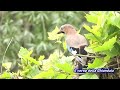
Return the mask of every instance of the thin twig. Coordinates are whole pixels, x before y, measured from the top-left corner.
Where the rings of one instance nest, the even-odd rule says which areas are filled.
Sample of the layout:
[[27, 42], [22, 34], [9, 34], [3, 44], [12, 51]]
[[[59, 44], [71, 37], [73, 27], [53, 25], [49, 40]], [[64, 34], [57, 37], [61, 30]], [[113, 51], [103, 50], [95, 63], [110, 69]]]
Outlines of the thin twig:
[[[6, 48], [5, 52], [4, 53], [2, 62], [3, 64], [4, 58], [5, 60], [5, 55], [13, 39], [13, 37], [12, 37]], [[2, 65], [1, 66], [1, 75], [2, 73]]]
[[87, 57], [95, 57], [93, 58], [98, 57], [102, 57], [100, 56], [92, 56], [86, 55], [76, 54], [76, 56]]
[[117, 61], [118, 67], [119, 69], [119, 60], [117, 56]]

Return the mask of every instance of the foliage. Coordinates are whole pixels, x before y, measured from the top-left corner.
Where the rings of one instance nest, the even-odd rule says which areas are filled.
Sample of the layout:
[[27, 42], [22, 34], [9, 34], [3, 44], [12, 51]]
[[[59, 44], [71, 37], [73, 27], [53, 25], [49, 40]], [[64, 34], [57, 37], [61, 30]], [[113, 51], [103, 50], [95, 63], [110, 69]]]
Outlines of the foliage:
[[[107, 12], [95, 12], [91, 11], [93, 12], [88, 12], [90, 13], [85, 15], [87, 16], [85, 16], [88, 22], [92, 23], [94, 25], [90, 26], [89, 26], [85, 24], [84, 23], [84, 28], [90, 32], [87, 34], [85, 34], [86, 38], [88, 39], [90, 43], [89, 47], [86, 48], [87, 52], [91, 53], [91, 52], [95, 54], [95, 55], [102, 54], [100, 55], [104, 54], [106, 56], [104, 57], [96, 58], [98, 57], [96, 57], [93, 63], [88, 63], [88, 68], [92, 68], [95, 69], [107, 67], [107, 65], [110, 61], [111, 63], [112, 58], [116, 57], [114, 56], [119, 56], [120, 54], [120, 45], [119, 41], [120, 33], [119, 34], [120, 30], [120, 23], [119, 25], [120, 19], [117, 17], [120, 17], [120, 14], [117, 12], [111, 12], [113, 11]], [[86, 74], [86, 78], [88, 75], [89, 74]], [[83, 77], [82, 75], [81, 77]]]
[[[65, 23], [67, 23], [76, 24], [78, 28], [80, 28], [80, 24], [77, 23], [82, 23], [82, 22], [84, 19], [83, 14], [84, 16], [84, 12], [70, 11], [66, 12], [62, 11], [52, 11], [54, 12], [48, 11], [11, 11], [0, 11], [0, 59], [0, 61], [3, 54], [1, 51], [5, 51], [6, 48], [8, 43], [9, 43], [11, 37], [15, 38], [13, 40], [13, 41], [10, 46], [6, 54], [6, 60], [13, 61], [11, 60], [15, 60], [18, 58], [17, 55], [18, 51], [21, 46], [28, 48], [30, 48], [34, 49], [34, 54], [33, 56], [37, 57], [41, 54], [43, 54], [47, 57], [45, 58], [49, 57], [50, 53], [52, 53], [57, 46], [55, 44], [53, 47], [54, 42], [51, 41], [47, 39], [48, 35], [47, 32], [52, 31], [53, 29], [56, 25], [59, 26]], [[74, 20], [73, 18], [74, 16]]]
[[[8, 79], [13, 78], [18, 78], [18, 79], [22, 77], [22, 78], [26, 79], [30, 78], [28, 79], [41, 79], [39, 78], [46, 79], [60, 79], [65, 78], [65, 79], [69, 78], [70, 79], [74, 75], [73, 70], [73, 66], [71, 62], [74, 57], [72, 57], [72, 56], [59, 58], [59, 53], [58, 55], [57, 51], [50, 55], [48, 59], [44, 59], [44, 56], [41, 56], [37, 59], [33, 59], [35, 58], [31, 57], [32, 51], [28, 51], [28, 50], [22, 47], [21, 48], [18, 54], [19, 58], [21, 58], [21, 63], [19, 63], [19, 65], [21, 69], [17, 70], [19, 71], [15, 73], [11, 72], [11, 74], [9, 71], [10, 67], [5, 69], [7, 70], [2, 74], [1, 73], [0, 78], [4, 78]], [[5, 67], [6, 66], [4, 62], [3, 67]]]
[[[83, 30], [87, 30], [89, 32], [85, 34], [85, 36], [89, 41], [89, 46], [85, 48], [88, 53], [91, 53], [95, 55], [95, 58], [91, 60], [93, 61], [88, 63], [88, 65], [87, 69], [89, 69], [108, 68], [108, 64], [114, 60], [114, 58], [120, 56], [120, 22], [119, 20], [120, 16], [119, 12], [107, 11], [90, 11], [87, 15], [83, 12], [76, 12], [78, 11], [70, 12], [52, 12], [48, 11], [44, 12], [43, 11], [37, 12], [32, 12], [34, 11], [28, 12], [27, 11], [21, 12], [16, 11], [14, 12], [4, 12], [0, 13], [0, 20], [1, 18], [0, 27], [0, 56], [2, 57], [11, 38], [15, 39], [12, 42], [8, 48], [8, 49], [5, 56], [5, 60], [2, 64], [2, 66], [6, 69], [2, 72], [1, 73], [0, 78], [13, 79], [40, 79], [38, 78], [45, 79], [72, 79], [72, 77], [76, 74], [73, 72], [74, 68], [72, 61], [75, 57], [68, 55], [66, 57], [65, 53], [67, 52], [66, 44], [65, 42], [62, 34], [58, 35], [57, 33], [60, 29], [56, 26], [59, 26], [63, 24], [68, 23], [75, 25], [80, 32], [81, 34]], [[96, 79], [100, 78], [95, 74], [97, 73], [84, 73], [86, 74], [80, 76], [79, 79]], [[19, 68], [16, 72], [12, 72], [11, 70], [13, 62], [18, 62]], [[81, 21], [85, 21], [83, 15], [84, 17], [84, 14], [87, 21], [87, 24]], [[101, 55], [100, 58], [96, 56]], [[83, 27], [81, 31], [82, 24], [84, 28]], [[0, 61], [2, 61], [2, 58], [0, 58]], [[54, 30], [52, 29], [55, 28]]]

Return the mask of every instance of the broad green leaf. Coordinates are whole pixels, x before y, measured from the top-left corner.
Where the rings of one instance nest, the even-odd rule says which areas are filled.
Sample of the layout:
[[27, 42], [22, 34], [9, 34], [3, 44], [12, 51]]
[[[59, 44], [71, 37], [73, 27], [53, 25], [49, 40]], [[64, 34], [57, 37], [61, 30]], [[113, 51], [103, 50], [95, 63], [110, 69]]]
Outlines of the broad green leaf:
[[21, 76], [26, 77], [27, 74], [29, 73], [30, 69], [26, 69], [20, 72], [21, 74]]
[[40, 70], [37, 68], [39, 67], [33, 66], [30, 70], [26, 76], [26, 77], [31, 78], [40, 73]]
[[115, 46], [111, 49], [113, 50], [108, 51], [104, 51], [106, 55], [110, 55], [108, 56], [113, 57], [119, 55], [120, 55], [119, 47], [115, 47]]
[[59, 63], [59, 56], [58, 51], [55, 51], [55, 52], [51, 54], [47, 60], [44, 60], [42, 61], [43, 63], [42, 69], [45, 70], [49, 70], [52, 66], [53, 68], [55, 63]]
[[94, 41], [98, 41], [98, 39], [91, 33], [87, 33], [89, 34], [84, 34], [87, 39]]
[[51, 69], [47, 70], [49, 71], [42, 71], [34, 77], [32, 78], [37, 79], [53, 79], [51, 78], [55, 76], [55, 72]]
[[66, 78], [69, 79], [74, 79], [72, 77], [74, 76], [72, 75], [70, 75]]
[[10, 70], [12, 63], [13, 62], [4, 62], [6, 63], [2, 63], [2, 66], [6, 68], [8, 70]]
[[67, 50], [67, 46], [65, 40], [63, 43], [63, 48], [65, 52]]
[[11, 79], [12, 77], [11, 78], [11, 73], [9, 72], [5, 72], [7, 71], [3, 72], [2, 76], [1, 74], [0, 77], [2, 79]]
[[76, 57], [72, 56], [66, 56], [68, 57], [64, 56], [60, 59], [59, 58], [59, 63], [63, 64], [64, 63], [68, 63], [72, 65], [72, 60]]
[[80, 76], [79, 79], [99, 79], [97, 75], [92, 73], [87, 73], [85, 74]]
[[93, 49], [89, 47], [85, 47], [85, 50], [90, 53], [95, 53]]
[[23, 56], [28, 54], [30, 52], [25, 48], [21, 47], [19, 53], [18, 54], [19, 58], [23, 58]]
[[91, 23], [97, 24], [98, 18], [98, 16], [93, 14], [92, 15], [90, 14], [86, 14], [85, 18], [86, 18], [88, 22], [93, 22]]
[[88, 25], [84, 24], [83, 27], [87, 30], [93, 34], [94, 34], [95, 38], [99, 39], [101, 39], [97, 37], [100, 37], [101, 35], [100, 31], [98, 31], [100, 27], [99, 27], [96, 25], [92, 26], [92, 30]]
[[100, 30], [101, 32], [100, 27], [101, 26], [95, 25], [93, 26], [92, 27], [92, 31], [90, 32], [97, 36], [97, 38], [100, 37], [101, 37], [101, 35]]
[[46, 56], [42, 55], [37, 59], [40, 61], [44, 59], [45, 57]]
[[58, 62], [59, 60], [59, 55], [60, 57], [59, 52], [57, 49], [55, 52], [54, 50], [54, 53], [49, 56], [48, 60], [54, 63]]
[[60, 59], [59, 59], [57, 63], [54, 63], [54, 64], [56, 67], [57, 68], [60, 70], [61, 70], [67, 73], [73, 74], [74, 73], [73, 70], [72, 60], [75, 58], [72, 56], [66, 57], [64, 56]]
[[92, 30], [88, 25], [84, 24], [83, 27], [90, 32], [92, 32]]
[[106, 21], [106, 17], [105, 13], [103, 13], [98, 17], [97, 26], [100, 26], [102, 29]]
[[88, 69], [90, 68], [93, 69], [102, 68], [108, 63], [101, 58], [95, 58], [94, 62], [91, 64], [92, 63], [88, 63]]
[[57, 74], [59, 75], [55, 78], [58, 79], [66, 79], [67, 75], [65, 74]]
[[29, 62], [30, 60], [30, 63], [33, 63], [37, 65], [40, 65], [39, 61], [35, 61], [37, 60], [31, 57], [26, 57]]
[[67, 73], [73, 74], [73, 66], [68, 63], [61, 64], [57, 63], [56, 66], [61, 70]]
[[[120, 18], [120, 14], [116, 12], [115, 14], [108, 18], [108, 20], [110, 23], [111, 24], [118, 27], [120, 29], [120, 19], [119, 18]], [[115, 15], [116, 14], [116, 15]]]
[[104, 57], [104, 61], [107, 62], [109, 61], [111, 56], [107, 55], [108, 56]]
[[112, 49], [114, 44], [116, 41], [117, 36], [116, 38], [116, 36], [112, 38], [107, 41], [101, 46], [99, 46], [95, 48], [94, 49], [95, 52], [103, 51], [110, 50]]
[[51, 40], [57, 40], [62, 38], [63, 36], [63, 34], [57, 34], [59, 31], [59, 29], [56, 25], [56, 27], [52, 32], [48, 32], [48, 39]]

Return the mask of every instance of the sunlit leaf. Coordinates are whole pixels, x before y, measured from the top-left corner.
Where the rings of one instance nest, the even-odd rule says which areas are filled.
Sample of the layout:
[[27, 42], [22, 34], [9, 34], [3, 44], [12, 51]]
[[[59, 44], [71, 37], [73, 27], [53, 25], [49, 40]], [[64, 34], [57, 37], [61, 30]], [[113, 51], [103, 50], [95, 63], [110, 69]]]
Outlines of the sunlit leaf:
[[92, 15], [88, 14], [86, 14], [85, 19], [86, 17], [87, 21], [97, 24], [98, 18], [98, 16], [93, 14]]
[[11, 78], [11, 73], [9, 72], [4, 72], [1, 76], [0, 74], [0, 78], [3, 79], [11, 79], [12, 77]]
[[18, 54], [19, 58], [22, 58], [23, 56], [28, 54], [30, 52], [25, 48], [21, 47], [19, 53]]
[[62, 39], [60, 38], [64, 36], [61, 34], [56, 34], [60, 31], [59, 28], [57, 26], [56, 27], [52, 32], [48, 32], [48, 39], [51, 40], [55, 40]]
[[42, 55], [37, 59], [40, 61], [44, 59], [45, 57], [46, 56]]
[[40, 64], [39, 61], [35, 61], [37, 60], [31, 57], [26, 57], [29, 62], [30, 60], [30, 62], [35, 64], [38, 65]]
[[73, 74], [73, 66], [67, 63], [60, 64], [58, 63], [55, 65], [61, 70], [68, 73]]
[[54, 75], [55, 77], [55, 74], [53, 70], [51, 69], [47, 70], [49, 71], [43, 71], [38, 74], [34, 77], [32, 78], [37, 79], [51, 79]]
[[90, 53], [95, 53], [93, 49], [89, 47], [85, 47], [85, 50]]
[[88, 25], [84, 24], [83, 27], [90, 32], [92, 32], [92, 30]]
[[54, 79], [66, 79], [67, 75], [65, 74], [58, 74], [58, 76]]
[[33, 66], [29, 72], [26, 76], [26, 77], [31, 78], [40, 73], [40, 70], [35, 66]]
[[102, 68], [107, 64], [106, 60], [105, 62], [103, 58], [95, 58], [94, 62], [92, 63], [88, 63], [88, 68], [94, 69], [92, 68], [96, 69], [98, 68]]
[[89, 34], [84, 34], [87, 39], [94, 41], [98, 41], [98, 39], [91, 33], [87, 33]]
[[117, 36], [116, 38], [116, 36], [112, 38], [107, 41], [101, 46], [99, 46], [95, 48], [94, 49], [95, 52], [103, 51], [112, 49], [114, 44], [116, 41]]
[[66, 42], [63, 42], [63, 48], [66, 52], [67, 48]]
[[73, 75], [69, 75], [68, 77], [67, 75], [67, 79], [72, 79]]
[[85, 74], [80, 76], [79, 79], [99, 79], [97, 75], [92, 73], [87, 73]]
[[[108, 20], [112, 25], [117, 26], [120, 29], [120, 19], [119, 18], [120, 18], [120, 14], [116, 12], [115, 14], [108, 18]], [[116, 15], [115, 15], [116, 14]]]
[[6, 68], [8, 70], [10, 70], [12, 63], [10, 62], [4, 62], [6, 63], [2, 63], [2, 66]]

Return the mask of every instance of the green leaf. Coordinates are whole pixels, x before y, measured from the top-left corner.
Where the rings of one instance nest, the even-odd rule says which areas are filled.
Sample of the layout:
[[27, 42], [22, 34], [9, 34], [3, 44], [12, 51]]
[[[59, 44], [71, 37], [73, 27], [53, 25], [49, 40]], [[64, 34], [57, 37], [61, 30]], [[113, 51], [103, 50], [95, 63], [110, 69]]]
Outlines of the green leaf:
[[27, 74], [26, 76], [29, 78], [31, 78], [40, 73], [40, 71], [38, 67], [34, 66], [33, 66]]
[[[112, 57], [120, 55], [120, 45], [117, 43], [115, 43], [114, 46], [111, 51], [107, 52], [106, 54], [110, 55]], [[119, 42], [119, 41], [118, 40], [118, 42]]]
[[98, 41], [98, 39], [91, 33], [87, 33], [89, 34], [84, 34], [87, 39], [94, 41]]
[[20, 72], [21, 74], [21, 76], [26, 77], [26, 76], [29, 72], [31, 70], [26, 68]]
[[10, 62], [4, 62], [6, 63], [2, 63], [2, 66], [6, 68], [8, 70], [10, 70], [12, 63]]
[[40, 61], [44, 59], [45, 57], [46, 56], [42, 55], [37, 59]]
[[80, 76], [79, 79], [99, 79], [97, 75], [92, 73], [87, 73], [85, 74]]
[[95, 25], [93, 26], [92, 27], [92, 31], [90, 32], [97, 36], [97, 38], [102, 36], [101, 35], [100, 29], [101, 31], [100, 26], [96, 25]]
[[120, 21], [119, 17], [120, 19], [120, 14], [116, 12], [112, 15], [112, 16], [108, 18], [108, 20], [110, 23], [111, 24], [118, 27], [120, 30]]
[[37, 64], [35, 65], [40, 65], [39, 61], [35, 61], [37, 60], [31, 57], [26, 57], [29, 62], [32, 63]]
[[61, 59], [60, 58], [56, 64], [55, 62], [55, 66], [59, 69], [67, 73], [73, 74], [74, 73], [73, 70], [72, 60], [75, 58], [72, 56], [67, 57], [63, 56]]
[[107, 55], [108, 56], [104, 57], [104, 61], [107, 62], [109, 61], [111, 56]]
[[67, 49], [67, 47], [66, 42], [63, 42], [63, 48], [65, 52]]
[[73, 66], [68, 63], [61, 64], [57, 63], [56, 66], [61, 70], [67, 73], [73, 74]]
[[19, 53], [18, 54], [19, 58], [23, 58], [24, 56], [25, 55], [26, 55], [30, 52], [25, 48], [21, 47]]
[[90, 53], [95, 53], [93, 49], [89, 47], [85, 47], [85, 51], [89, 52]]
[[5, 71], [1, 76], [0, 74], [0, 78], [3, 79], [11, 79], [12, 77], [11, 78], [11, 74], [12, 73], [8, 72]]
[[92, 32], [92, 30], [88, 25], [84, 24], [83, 27], [90, 32]]
[[100, 41], [100, 38], [97, 38], [101, 36], [101, 34], [99, 30], [100, 30], [100, 27], [96, 25], [92, 26], [92, 30], [88, 25], [84, 24], [83, 27], [87, 30], [93, 34], [94, 34], [95, 38], [99, 39]]
[[43, 71], [38, 74], [34, 77], [32, 78], [37, 79], [51, 79], [54, 75], [55, 77], [55, 71], [54, 73], [53, 69], [49, 69], [48, 71]]
[[93, 22], [91, 23], [97, 24], [98, 18], [98, 16], [94, 14], [90, 15], [92, 14], [86, 14], [85, 18], [86, 18], [88, 22]]
[[110, 50], [112, 49], [114, 44], [116, 41], [117, 36], [116, 36], [112, 38], [107, 41], [101, 46], [99, 46], [95, 48], [94, 49], [95, 52], [103, 51]]
[[59, 31], [59, 29], [56, 25], [56, 27], [52, 32], [48, 32], [48, 39], [51, 40], [57, 40], [62, 38], [64, 36], [61, 34], [57, 34]]
[[69, 79], [74, 79], [72, 77], [74, 76], [72, 75], [70, 75], [66, 78]]
[[55, 78], [58, 79], [66, 79], [67, 75], [65, 74], [60, 74]]
[[88, 63], [88, 70], [90, 68], [92, 69], [95, 68], [93, 69], [102, 68], [108, 63], [101, 58], [95, 58], [94, 62], [91, 64], [92, 63]]

